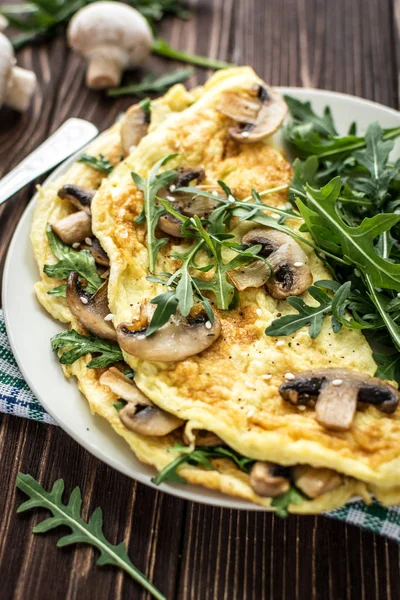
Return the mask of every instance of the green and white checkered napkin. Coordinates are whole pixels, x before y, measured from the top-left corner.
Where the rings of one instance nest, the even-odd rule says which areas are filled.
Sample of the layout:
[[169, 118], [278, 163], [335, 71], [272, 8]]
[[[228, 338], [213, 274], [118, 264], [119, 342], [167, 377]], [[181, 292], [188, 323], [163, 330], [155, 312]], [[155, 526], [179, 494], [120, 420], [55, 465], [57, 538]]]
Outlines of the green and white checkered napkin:
[[[2, 312], [0, 309], [0, 412], [11, 414], [50, 424], [56, 424], [52, 417], [47, 413], [33, 395], [25, 381], [14, 359], [7, 336]], [[326, 513], [331, 517], [359, 526], [367, 530], [379, 533], [400, 542], [400, 507], [391, 508], [389, 509], [376, 502], [368, 506], [361, 502], [354, 502], [340, 509]]]

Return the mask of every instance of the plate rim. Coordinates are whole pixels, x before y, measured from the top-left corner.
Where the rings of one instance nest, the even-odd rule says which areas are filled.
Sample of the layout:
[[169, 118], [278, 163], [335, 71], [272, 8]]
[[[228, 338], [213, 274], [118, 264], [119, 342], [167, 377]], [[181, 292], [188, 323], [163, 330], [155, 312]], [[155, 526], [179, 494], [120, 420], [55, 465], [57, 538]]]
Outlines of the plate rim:
[[[150, 487], [159, 492], [170, 494], [180, 499], [217, 507], [239, 510], [272, 512], [270, 508], [254, 504], [240, 498], [217, 492], [217, 497], [200, 495], [200, 490], [205, 494], [216, 494], [215, 490], [191, 484], [183, 486], [177, 486], [166, 483], [161, 487], [154, 484], [149, 476], [140, 472], [133, 474], [122, 464], [118, 460], [96, 447], [78, 433], [63, 419], [58, 417], [55, 409], [44, 400], [40, 396], [36, 391], [36, 386], [20, 358], [16, 340], [14, 339], [13, 326], [9, 318], [8, 311], [7, 282], [9, 278], [14, 250], [18, 242], [20, 232], [26, 225], [26, 221], [31, 221], [33, 211], [38, 192], [34, 193], [23, 212], [11, 239], [6, 255], [2, 280], [2, 307], [7, 334], [14, 357], [21, 372], [27, 384], [37, 400], [56, 422], [58, 426], [83, 448], [98, 459], [129, 478]], [[273, 86], [284, 94], [293, 92], [313, 96], [327, 96], [327, 104], [331, 98], [340, 98], [354, 100], [372, 108], [384, 109], [395, 117], [400, 120], [400, 112], [393, 108], [378, 102], [343, 92], [307, 87]], [[43, 186], [54, 181], [61, 175], [75, 162], [77, 157], [89, 146], [90, 142], [55, 168], [46, 178], [41, 185]], [[47, 312], [45, 316], [55, 321]], [[133, 452], [130, 448], [126, 445], [127, 452]], [[94, 139], [97, 140], [101, 136], [103, 131]], [[60, 322], [60, 327], [65, 326]]]

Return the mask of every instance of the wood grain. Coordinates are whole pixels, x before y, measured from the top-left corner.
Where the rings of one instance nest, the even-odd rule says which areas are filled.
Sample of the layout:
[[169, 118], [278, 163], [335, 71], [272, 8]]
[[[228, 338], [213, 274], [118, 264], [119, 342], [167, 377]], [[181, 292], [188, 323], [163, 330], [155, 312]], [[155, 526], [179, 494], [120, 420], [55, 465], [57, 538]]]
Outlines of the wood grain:
[[[30, 531], [40, 516], [34, 512], [16, 516], [16, 508], [24, 496], [13, 487], [18, 470], [32, 474], [47, 488], [58, 478], [64, 476], [68, 493], [78, 484], [83, 491], [86, 514], [98, 506], [103, 507], [106, 533], [112, 541], [126, 540], [131, 558], [171, 600], [301, 600], [305, 599], [356, 600], [398, 600], [400, 596], [400, 547], [386, 539], [327, 518], [290, 516], [285, 522], [269, 514], [221, 509], [185, 502], [138, 485], [95, 459], [68, 437], [61, 429], [2, 415], [0, 426], [1, 479], [0, 498], [0, 575], [2, 599], [52, 600], [56, 598], [72, 600], [140, 599], [149, 598], [128, 577], [111, 568], [95, 568], [96, 553], [86, 548], [56, 550], [57, 532], [35, 537]], [[400, 49], [400, 0], [192, 0], [193, 17], [188, 23], [169, 18], [161, 26], [161, 35], [177, 47], [242, 64], [250, 64], [271, 84], [320, 87], [359, 95], [398, 108]], [[103, 130], [132, 102], [132, 98], [113, 100], [85, 88], [82, 62], [68, 51], [62, 36], [49, 42], [23, 49], [18, 56], [19, 63], [36, 71], [40, 87], [30, 111], [22, 117], [3, 108], [0, 117], [0, 175], [6, 173], [68, 117], [77, 116], [91, 120]], [[15, 227], [34, 189], [32, 184], [0, 209], [0, 265], [4, 263], [5, 253]], [[174, 64], [152, 57], [148, 66], [160, 73], [173, 68]], [[190, 85], [203, 82], [210, 72], [197, 69]]]

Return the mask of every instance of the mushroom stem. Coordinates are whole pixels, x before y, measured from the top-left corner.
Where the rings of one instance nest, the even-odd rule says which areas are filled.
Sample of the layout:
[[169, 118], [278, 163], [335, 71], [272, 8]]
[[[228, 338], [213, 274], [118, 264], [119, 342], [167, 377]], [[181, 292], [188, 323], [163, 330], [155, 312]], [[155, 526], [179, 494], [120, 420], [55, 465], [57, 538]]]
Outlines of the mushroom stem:
[[13, 67], [10, 75], [4, 100], [4, 104], [8, 105], [9, 107], [18, 111], [23, 112], [27, 110], [36, 86], [36, 75], [31, 71], [18, 67]]
[[106, 49], [96, 49], [89, 58], [86, 80], [87, 86], [92, 89], [101, 89], [118, 86], [120, 82], [123, 69], [123, 62], [116, 57], [114, 53], [110, 54]]

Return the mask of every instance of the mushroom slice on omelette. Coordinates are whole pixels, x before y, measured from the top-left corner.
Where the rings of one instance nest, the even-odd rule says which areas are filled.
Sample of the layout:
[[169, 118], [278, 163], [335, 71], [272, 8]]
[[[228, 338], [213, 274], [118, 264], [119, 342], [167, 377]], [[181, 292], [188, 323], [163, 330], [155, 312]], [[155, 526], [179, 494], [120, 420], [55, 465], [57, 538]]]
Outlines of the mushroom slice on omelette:
[[[142, 400], [129, 401], [119, 414], [110, 407], [120, 394], [103, 379], [103, 390], [109, 389], [110, 400], [105, 391], [90, 403], [128, 441], [138, 458], [165, 472], [169, 469], [184, 479], [268, 506], [284, 501], [292, 512], [319, 512], [342, 504], [355, 494], [368, 500], [370, 491], [389, 505], [400, 501], [400, 461], [398, 442], [400, 431], [399, 394], [394, 387], [373, 377], [376, 367], [370, 347], [360, 332], [344, 328], [335, 334], [327, 318], [317, 339], [312, 339], [304, 328], [283, 338], [265, 335], [265, 330], [278, 317], [293, 313], [286, 297], [296, 295], [311, 303], [315, 302], [306, 289], [312, 282], [330, 279], [330, 275], [308, 244], [299, 240], [299, 219], [287, 217], [283, 233], [274, 226], [274, 209], [284, 207], [293, 170], [269, 139], [286, 114], [278, 97], [248, 67], [221, 71], [209, 80], [193, 105], [174, 115], [142, 139], [138, 147], [103, 182], [92, 203], [93, 231], [110, 259], [108, 299], [116, 334], [125, 360], [135, 372], [135, 385]], [[271, 207], [261, 224], [239, 219], [240, 209], [228, 219], [224, 206], [236, 199], [247, 202], [254, 188]], [[146, 437], [136, 427], [149, 414], [158, 414], [157, 409], [177, 419], [177, 428], [157, 440], [148, 436], [153, 451], [146, 450]], [[221, 219], [228, 223], [230, 235], [221, 238]], [[209, 434], [214, 441], [208, 452], [204, 440]], [[187, 284], [188, 276], [193, 278], [192, 290]]]

